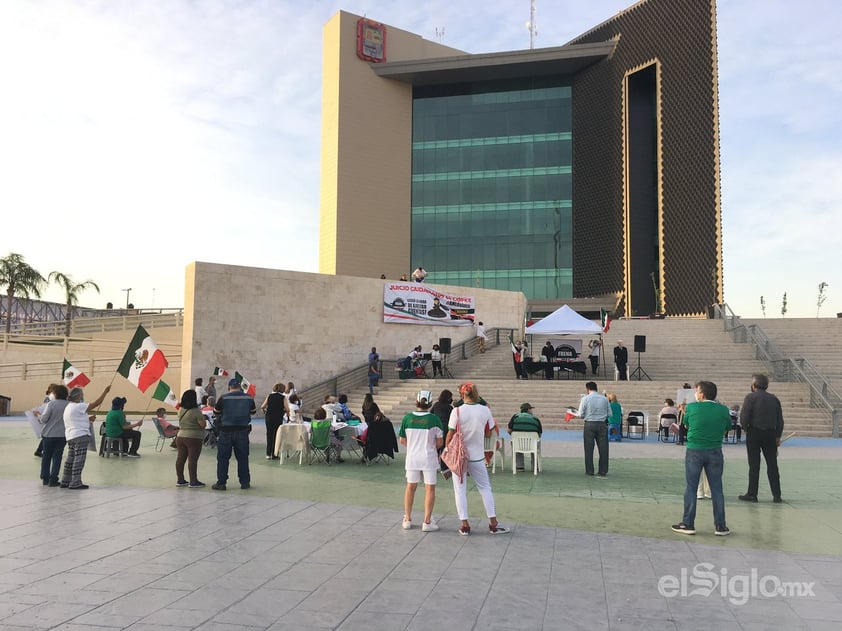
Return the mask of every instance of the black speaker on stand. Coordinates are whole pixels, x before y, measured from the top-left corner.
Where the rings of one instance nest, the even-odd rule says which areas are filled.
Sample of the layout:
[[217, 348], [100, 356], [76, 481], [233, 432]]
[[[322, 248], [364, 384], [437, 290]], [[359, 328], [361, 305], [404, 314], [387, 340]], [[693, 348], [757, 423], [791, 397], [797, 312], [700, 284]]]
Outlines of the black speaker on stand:
[[643, 368], [642, 370], [641, 363], [640, 354], [646, 351], [646, 336], [642, 335], [634, 335], [634, 352], [636, 352], [638, 356], [638, 363], [637, 367], [630, 376], [630, 379], [633, 380], [636, 374], [639, 381], [645, 376], [647, 380], [652, 380]]
[[446, 377], [452, 379], [454, 378], [447, 366], [447, 359], [452, 350], [451, 343], [451, 338], [447, 337], [440, 338], [438, 343], [439, 349], [443, 357], [442, 370], [442, 377]]

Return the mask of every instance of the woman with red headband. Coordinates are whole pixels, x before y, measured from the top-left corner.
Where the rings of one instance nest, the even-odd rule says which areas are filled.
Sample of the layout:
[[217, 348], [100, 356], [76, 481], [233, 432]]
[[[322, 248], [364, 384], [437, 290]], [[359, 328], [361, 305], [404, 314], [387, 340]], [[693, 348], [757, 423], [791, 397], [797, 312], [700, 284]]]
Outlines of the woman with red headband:
[[[488, 407], [480, 403], [480, 396], [474, 383], [467, 382], [460, 386], [459, 391], [464, 404], [453, 409], [449, 418], [447, 440], [449, 445], [458, 426], [461, 430], [464, 444], [468, 454], [468, 470], [481, 496], [489, 521], [489, 530], [491, 534], [507, 534], [509, 529], [500, 525], [497, 520], [494, 500], [485, 463], [484, 438], [490, 435], [495, 423]], [[458, 517], [461, 521], [460, 535], [467, 536], [471, 534], [471, 528], [468, 519], [468, 512], [466, 476], [452, 475]]]

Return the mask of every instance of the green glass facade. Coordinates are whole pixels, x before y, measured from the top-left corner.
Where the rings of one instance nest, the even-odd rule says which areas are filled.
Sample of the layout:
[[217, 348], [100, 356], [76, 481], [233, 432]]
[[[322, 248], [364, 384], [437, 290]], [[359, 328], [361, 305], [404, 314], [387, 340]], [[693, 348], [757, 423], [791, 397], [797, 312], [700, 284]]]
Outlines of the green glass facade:
[[572, 90], [568, 77], [534, 77], [525, 79], [415, 88], [413, 97], [411, 266], [423, 265], [429, 273], [427, 281], [444, 284], [522, 291], [532, 300], [572, 297]]

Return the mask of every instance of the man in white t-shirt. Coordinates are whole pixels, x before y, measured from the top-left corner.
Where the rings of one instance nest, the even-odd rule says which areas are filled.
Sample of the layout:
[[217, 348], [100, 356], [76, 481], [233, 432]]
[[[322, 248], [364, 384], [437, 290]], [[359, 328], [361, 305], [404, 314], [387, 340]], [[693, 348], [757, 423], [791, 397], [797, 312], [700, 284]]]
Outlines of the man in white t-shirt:
[[406, 446], [406, 459], [405, 463], [407, 483], [405, 495], [405, 512], [402, 524], [403, 529], [411, 529], [411, 512], [418, 483], [423, 479], [425, 486], [424, 520], [422, 526], [422, 532], [431, 532], [439, 530], [439, 526], [431, 521], [435, 500], [435, 488], [439, 466], [438, 449], [443, 446], [444, 437], [441, 419], [436, 415], [429, 412], [433, 399], [431, 391], [419, 391], [416, 398], [417, 410], [408, 414], [403, 418], [399, 434], [400, 443]]
[[485, 353], [485, 344], [488, 339], [485, 328], [483, 322], [480, 321], [474, 325], [475, 327], [475, 334], [477, 339], [478, 345], [478, 349], [480, 353]]

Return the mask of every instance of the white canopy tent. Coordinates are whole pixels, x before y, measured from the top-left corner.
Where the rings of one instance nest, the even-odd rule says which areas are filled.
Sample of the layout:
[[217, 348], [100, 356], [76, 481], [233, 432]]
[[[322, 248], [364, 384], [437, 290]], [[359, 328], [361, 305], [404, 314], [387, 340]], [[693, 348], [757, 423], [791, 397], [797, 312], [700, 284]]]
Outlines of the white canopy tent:
[[[602, 326], [584, 317], [566, 304], [536, 323], [526, 328], [526, 333], [530, 335], [600, 335], [600, 340], [603, 332]], [[605, 367], [604, 348], [600, 344], [600, 351], [603, 377], [605, 374]]]
[[563, 306], [538, 322], [526, 328], [526, 334], [545, 335], [590, 335], [602, 333], [602, 327], [598, 324], [583, 317], [567, 305]]

